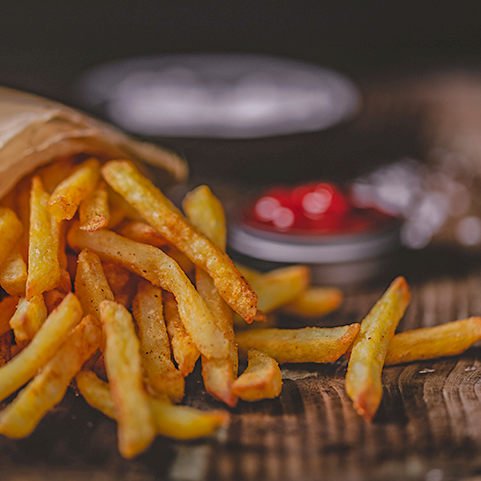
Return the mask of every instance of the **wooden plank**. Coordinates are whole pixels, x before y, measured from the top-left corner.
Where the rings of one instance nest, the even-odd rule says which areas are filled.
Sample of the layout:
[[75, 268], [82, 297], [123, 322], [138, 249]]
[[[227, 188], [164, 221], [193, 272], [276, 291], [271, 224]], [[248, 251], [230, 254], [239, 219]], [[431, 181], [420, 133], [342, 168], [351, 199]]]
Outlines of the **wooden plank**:
[[[132, 461], [123, 460], [116, 450], [116, 424], [92, 409], [79, 397], [70, 392], [63, 402], [42, 422], [32, 436], [23, 440], [11, 440], [0, 436], [0, 462], [2, 466], [2, 480], [24, 480], [29, 481], [71, 479], [81, 481], [121, 479], [138, 481], [169, 480], [177, 481], [232, 480], [243, 481], [380, 480], [416, 480], [472, 479], [481, 472], [481, 347], [473, 347], [460, 356], [385, 368], [383, 375], [383, 400], [373, 423], [369, 424], [356, 414], [344, 388], [346, 364], [342, 361], [327, 365], [283, 365], [284, 388], [280, 398], [253, 403], [242, 402], [233, 410], [231, 424], [214, 438], [188, 442], [179, 442], [159, 437], [148, 451]], [[481, 313], [481, 270], [474, 267], [472, 272], [459, 276], [444, 276], [412, 282], [412, 302], [398, 330], [421, 327]], [[383, 286], [349, 294], [341, 310], [328, 319], [331, 324], [360, 321], [383, 291]], [[187, 381], [185, 403], [201, 408], [219, 408], [224, 406], [205, 393], [198, 368]]]

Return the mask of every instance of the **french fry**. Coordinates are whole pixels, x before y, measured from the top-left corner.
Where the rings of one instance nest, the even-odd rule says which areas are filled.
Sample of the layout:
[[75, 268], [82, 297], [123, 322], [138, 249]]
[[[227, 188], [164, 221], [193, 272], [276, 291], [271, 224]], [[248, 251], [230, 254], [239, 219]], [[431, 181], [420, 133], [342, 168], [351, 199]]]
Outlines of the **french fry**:
[[[238, 366], [238, 359], [237, 346], [233, 326], [233, 312], [219, 294], [211, 277], [200, 268], [196, 266], [196, 287], [213, 314], [217, 325], [223, 334], [228, 344], [228, 352], [225, 356], [208, 359], [202, 355], [202, 374], [205, 388], [211, 395], [232, 407], [236, 406], [237, 398], [232, 391], [232, 385], [237, 376]], [[226, 246], [226, 236], [227, 232], [224, 212], [221, 203], [212, 193], [208, 187], [204, 185], [197, 188], [187, 194], [183, 201], [183, 207], [190, 221], [198, 230], [217, 246], [224, 251]]]
[[357, 322], [353, 324], [330, 328], [309, 327], [298, 329], [256, 329], [237, 333], [236, 337], [240, 351], [245, 355], [249, 349], [253, 348], [272, 356], [278, 363], [301, 363], [305, 362], [324, 363], [333, 362], [340, 358], [348, 349], [359, 331], [360, 326]]
[[353, 344], [346, 375], [346, 392], [353, 401], [354, 409], [367, 420], [371, 420], [378, 409], [382, 396], [382, 389], [381, 374], [390, 341], [400, 320], [404, 313], [410, 298], [409, 287], [403, 277], [398, 277], [392, 283], [361, 323], [360, 331]]
[[97, 184], [100, 177], [99, 164], [97, 159], [92, 158], [85, 161], [74, 170], [72, 174], [58, 184], [51, 196], [48, 203], [48, 209], [52, 216], [59, 222], [63, 220], [69, 220], [73, 218], [81, 201], [87, 197]]
[[187, 274], [194, 270], [194, 265], [187, 256], [180, 251], [172, 244], [168, 241], [163, 236], [147, 223], [140, 221], [129, 221], [121, 224], [115, 231], [124, 237], [135, 241], [160, 248], [168, 255], [174, 259]]
[[103, 300], [109, 300], [113, 301], [115, 299], [105, 275], [99, 257], [91, 250], [85, 249], [80, 252], [78, 259], [78, 263], [75, 281], [75, 292], [79, 299], [85, 314], [93, 314], [100, 320], [100, 305]]
[[83, 200], [80, 203], [79, 207], [80, 229], [90, 232], [94, 232], [104, 227], [106, 227], [109, 221], [110, 217], [107, 188], [104, 182], [100, 182], [98, 186]]
[[339, 308], [343, 299], [343, 295], [341, 289], [330, 287], [318, 287], [314, 286], [308, 288], [293, 300], [286, 305], [282, 306], [282, 310], [296, 316], [305, 317], [321, 317]]
[[24, 260], [28, 260], [28, 249], [30, 225], [30, 208], [31, 186], [32, 180], [30, 175], [28, 175], [19, 181], [19, 182], [15, 188], [15, 211], [23, 227], [23, 231], [18, 244], [19, 248]]
[[310, 281], [310, 271], [308, 267], [304, 265], [296, 265], [276, 269], [261, 275], [252, 280], [251, 284], [258, 296], [258, 309], [263, 312], [267, 313], [294, 300], [307, 289]]
[[13, 210], [5, 207], [0, 207], [0, 266], [6, 261], [9, 255], [22, 235], [23, 229], [22, 224]]
[[49, 196], [45, 191], [39, 177], [35, 176], [32, 180], [32, 185], [30, 203], [30, 224], [28, 258], [28, 274], [26, 288], [26, 296], [28, 300], [34, 296], [39, 295], [46, 291], [56, 288], [60, 282], [62, 271], [59, 262], [59, 225], [51, 216], [47, 208]]
[[73, 157], [68, 157], [48, 164], [38, 169], [36, 173], [39, 175], [45, 188], [48, 193], [52, 193], [60, 182], [67, 178], [71, 173], [74, 167], [75, 162]]
[[433, 327], [417, 329], [400, 333], [393, 336], [389, 343], [387, 354], [385, 361], [385, 365], [391, 365], [457, 355], [463, 352], [473, 344], [481, 340], [481, 317], [472, 317], [455, 321]]
[[14, 332], [16, 342], [17, 341], [30, 341], [36, 334], [47, 318], [47, 309], [42, 295], [32, 297], [29, 301], [24, 297], [20, 298], [15, 312], [10, 321], [10, 326]]
[[226, 423], [229, 418], [229, 414], [224, 411], [203, 411], [187, 406], [173, 405], [163, 400], [157, 399], [151, 399], [150, 403], [153, 414], [156, 427], [159, 434], [173, 438], [186, 440], [193, 439], [210, 435], [220, 426]]
[[211, 313], [204, 301], [175, 261], [169, 257], [159, 249], [124, 238], [113, 232], [105, 229], [92, 233], [82, 231], [78, 228], [78, 224], [74, 224], [68, 234], [69, 244], [75, 249], [89, 248], [96, 252], [102, 261], [115, 262], [148, 280], [153, 284], [173, 293], [178, 303], [179, 313], [184, 325], [201, 353], [208, 357], [216, 357], [224, 355], [227, 351], [228, 346]]
[[59, 264], [61, 270], [61, 274], [59, 282], [56, 288], [60, 291], [66, 294], [72, 290], [72, 282], [68, 268], [68, 259], [66, 251], [66, 229], [67, 225], [66, 222], [54, 222], [54, 235], [56, 235], [58, 240], [57, 241], [59, 248], [58, 254]]
[[82, 311], [80, 303], [77, 298], [73, 293], [69, 293], [59, 306], [52, 312], [29, 344], [9, 362], [0, 369], [0, 400], [4, 399], [29, 381], [46, 362], [55, 355], [58, 349], [63, 343], [72, 329], [80, 322], [82, 315]]
[[22, 255], [18, 246], [14, 247], [4, 262], [0, 266], [0, 285], [8, 294], [18, 296], [25, 296], [26, 291], [27, 271], [27, 267]]
[[202, 355], [202, 375], [204, 382], [205, 389], [214, 397], [224, 402], [231, 407], [235, 406], [237, 402], [237, 398], [232, 391], [232, 385], [237, 376], [238, 366], [238, 356], [237, 347], [233, 325], [233, 313], [229, 306], [223, 301], [208, 274], [198, 268], [196, 271], [196, 285], [199, 292], [205, 300], [216, 320], [217, 325], [223, 334], [228, 344], [228, 351], [226, 355], [217, 357], [207, 358]]
[[80, 370], [85, 362], [100, 345], [101, 333], [101, 327], [99, 321], [94, 316], [90, 315], [84, 318], [75, 328], [52, 358], [47, 363], [40, 372], [19, 394], [15, 399], [0, 415], [0, 433], [13, 438], [25, 437], [30, 434], [48, 411], [61, 401], [67, 390], [69, 383]]
[[171, 359], [171, 348], [163, 317], [162, 290], [147, 281], [143, 280], [139, 283], [137, 293], [132, 304], [132, 312], [137, 325], [140, 344], [140, 349], [146, 384], [149, 392], [154, 397], [166, 395], [173, 402], [180, 402], [184, 394], [184, 378], [174, 365]]
[[270, 356], [255, 349], [249, 349], [248, 354], [248, 365], [245, 371], [234, 381], [232, 390], [235, 395], [246, 401], [256, 401], [269, 398], [275, 398], [281, 393], [282, 387], [282, 375], [278, 363]]
[[108, 383], [100, 379], [93, 371], [83, 370], [76, 375], [76, 385], [80, 393], [88, 403], [90, 405], [110, 418], [115, 420], [117, 419], [116, 408], [113, 401], [110, 387]]
[[11, 330], [10, 324], [10, 320], [14, 314], [16, 310], [19, 299], [17, 296], [8, 296], [3, 298], [0, 302], [0, 337]]
[[105, 334], [106, 342], [104, 355], [107, 374], [112, 390], [112, 395], [118, 420], [118, 443], [120, 453], [127, 458], [131, 458], [148, 447], [155, 436], [155, 427], [147, 395], [143, 389], [143, 377], [139, 350], [140, 346], [135, 331], [132, 317], [125, 307], [117, 302], [105, 300], [100, 305], [100, 315]]
[[242, 264], [236, 262], [235, 264], [238, 269], [248, 282], [251, 283], [257, 278], [260, 276], [262, 276], [262, 272], [259, 271]]
[[169, 244], [169, 241], [150, 225], [145, 222], [129, 220], [129, 221], [122, 223], [115, 231], [124, 237], [125, 237], [134, 241], [147, 244], [156, 247], [161, 248]]
[[[228, 413], [223, 411], [211, 411], [207, 412], [186, 406], [175, 406], [165, 401], [158, 399], [149, 398], [149, 403], [152, 411], [157, 432], [162, 435], [185, 440], [198, 438], [210, 435], [221, 425], [227, 421], [229, 417]], [[81, 371], [76, 378], [77, 386], [81, 394], [91, 406], [99, 410], [112, 419], [116, 419], [116, 413], [109, 385], [98, 378], [94, 373], [87, 371]]]
[[182, 215], [162, 193], [130, 163], [126, 161], [109, 161], [102, 168], [102, 175], [109, 185], [120, 194], [160, 233], [186, 255], [192, 262], [208, 272], [213, 279], [218, 290], [230, 307], [243, 317], [247, 322], [251, 322], [257, 311], [257, 295], [235, 267], [228, 256], [188, 223]]
[[171, 345], [172, 353], [179, 370], [184, 378], [194, 370], [196, 363], [200, 356], [200, 353], [181, 320], [178, 310], [177, 303], [173, 295], [165, 291], [163, 292], [164, 310], [164, 318]]
[[205, 185], [201, 185], [189, 192], [182, 201], [182, 206], [187, 215], [190, 222], [216, 246], [225, 251], [227, 233], [225, 215], [223, 207], [220, 201], [214, 196], [209, 187]]

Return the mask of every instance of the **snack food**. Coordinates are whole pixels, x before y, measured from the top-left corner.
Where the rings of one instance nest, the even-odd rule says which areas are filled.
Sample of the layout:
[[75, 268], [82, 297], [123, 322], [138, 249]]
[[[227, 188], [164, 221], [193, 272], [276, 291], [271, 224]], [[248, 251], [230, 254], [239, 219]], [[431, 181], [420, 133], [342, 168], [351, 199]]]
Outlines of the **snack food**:
[[[162, 166], [161, 182], [182, 181], [187, 171], [184, 163], [174, 155], [155, 147], [134, 142], [120, 133], [71, 110], [28, 95], [9, 114], [19, 115], [16, 131], [6, 129], [0, 113], [0, 138], [7, 141], [0, 153], [0, 284], [6, 292], [0, 302], [0, 401], [27, 385], [0, 415], [0, 433], [17, 438], [32, 432], [43, 415], [60, 401], [73, 378], [88, 403], [118, 421], [119, 451], [129, 459], [148, 447], [157, 433], [183, 439], [208, 435], [229, 418], [227, 411], [203, 412], [181, 404], [185, 380], [200, 358], [205, 389], [214, 397], [233, 407], [240, 400], [254, 401], [278, 396], [283, 385], [279, 362], [333, 362], [352, 348], [347, 385], [359, 411], [371, 419], [376, 409], [363, 406], [380, 402], [379, 390], [367, 395], [365, 378], [351, 375], [356, 365], [369, 365], [379, 375], [385, 355], [387, 364], [461, 352], [481, 337], [479, 317], [437, 329], [399, 334], [386, 346], [407, 303], [407, 285], [399, 279], [362, 323], [330, 328], [260, 329], [234, 333], [233, 309], [247, 321], [266, 320], [258, 305], [271, 316], [283, 310], [297, 316], [321, 316], [337, 308], [343, 297], [338, 289], [310, 286], [308, 269], [303, 265], [262, 273], [235, 266], [225, 253], [226, 224], [222, 206], [206, 186], [199, 186], [185, 197], [183, 207], [186, 218], [133, 163], [141, 160]], [[238, 376], [237, 341], [242, 355], [249, 355], [248, 368]], [[363, 347], [367, 332], [380, 341], [365, 354]], [[379, 326], [384, 306], [397, 306]], [[432, 340], [423, 351], [417, 343], [428, 335]], [[453, 346], [445, 341], [454, 332], [461, 339]], [[0, 103], [8, 92], [0, 88]], [[17, 155], [18, 165], [8, 156]]]
[[346, 376], [346, 392], [352, 400], [356, 411], [370, 421], [376, 412], [381, 401], [382, 391], [381, 374], [387, 352], [389, 342], [393, 336], [397, 326], [410, 300], [410, 292], [404, 277], [397, 277], [392, 283], [386, 292], [378, 301], [361, 323], [360, 331], [353, 343]]

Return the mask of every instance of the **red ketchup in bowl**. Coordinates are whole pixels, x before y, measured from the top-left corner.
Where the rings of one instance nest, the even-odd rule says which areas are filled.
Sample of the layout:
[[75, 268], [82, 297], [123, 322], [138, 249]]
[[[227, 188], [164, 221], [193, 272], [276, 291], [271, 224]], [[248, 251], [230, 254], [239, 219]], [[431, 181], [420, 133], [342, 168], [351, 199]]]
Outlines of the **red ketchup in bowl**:
[[273, 187], [242, 206], [229, 228], [229, 248], [239, 261], [261, 270], [299, 263], [310, 265], [314, 283], [344, 286], [359, 284], [385, 272], [394, 259], [393, 255], [399, 246], [399, 219], [374, 209], [358, 208], [352, 200], [348, 192], [333, 184], [324, 182], [314, 182], [294, 187]]
[[275, 187], [268, 190], [259, 197], [244, 210], [242, 220], [246, 225], [256, 229], [293, 235], [310, 236], [327, 236], [360, 233], [379, 229], [392, 221], [392, 217], [374, 209], [361, 209], [354, 206], [348, 194], [344, 192], [334, 184], [323, 182], [317, 182], [294, 187]]

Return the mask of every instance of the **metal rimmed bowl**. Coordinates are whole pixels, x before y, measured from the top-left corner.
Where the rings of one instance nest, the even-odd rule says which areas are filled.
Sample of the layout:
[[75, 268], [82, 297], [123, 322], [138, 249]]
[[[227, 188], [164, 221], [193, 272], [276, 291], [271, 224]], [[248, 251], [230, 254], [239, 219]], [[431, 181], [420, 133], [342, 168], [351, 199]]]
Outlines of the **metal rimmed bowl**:
[[386, 225], [378, 229], [359, 233], [335, 235], [303, 236], [260, 230], [239, 221], [234, 222], [229, 231], [229, 245], [233, 256], [240, 261], [263, 270], [299, 263], [310, 265], [313, 283], [346, 286], [355, 285], [371, 280], [390, 269], [395, 259], [395, 253], [400, 246], [399, 235], [400, 224], [393, 218]]

